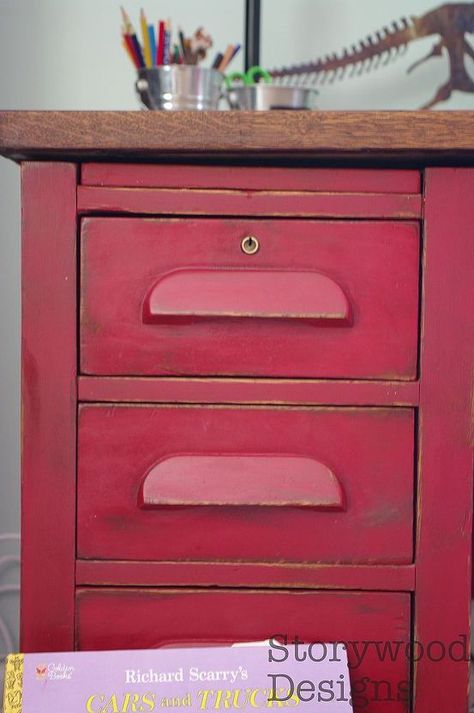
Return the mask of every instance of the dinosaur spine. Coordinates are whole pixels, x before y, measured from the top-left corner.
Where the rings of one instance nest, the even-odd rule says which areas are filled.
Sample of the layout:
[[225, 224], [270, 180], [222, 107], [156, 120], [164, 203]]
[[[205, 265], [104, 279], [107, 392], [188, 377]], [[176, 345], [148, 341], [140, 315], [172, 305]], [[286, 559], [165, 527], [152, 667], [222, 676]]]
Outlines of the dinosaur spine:
[[273, 70], [269, 73], [276, 79], [301, 75], [313, 75], [332, 74], [333, 79], [337, 76], [342, 77], [347, 67], [361, 65], [361, 71], [371, 69], [375, 60], [377, 66], [385, 54], [385, 63], [396, 56], [405, 49], [408, 43], [420, 36], [417, 18], [413, 17], [410, 21], [404, 18], [398, 23], [393, 21], [391, 29], [386, 27], [363, 40], [357, 45], [352, 45], [350, 50], [346, 49], [340, 54], [335, 53], [308, 63]]

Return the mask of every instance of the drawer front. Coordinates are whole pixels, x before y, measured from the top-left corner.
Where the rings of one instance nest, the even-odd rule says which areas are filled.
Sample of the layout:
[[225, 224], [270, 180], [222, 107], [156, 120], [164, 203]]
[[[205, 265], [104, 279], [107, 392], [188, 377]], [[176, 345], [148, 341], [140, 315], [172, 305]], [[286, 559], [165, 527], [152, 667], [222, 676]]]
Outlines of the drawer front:
[[83, 405], [79, 415], [78, 512], [78, 554], [79, 558], [134, 560], [222, 560], [369, 563], [408, 563], [412, 561], [414, 450], [414, 417], [410, 409], [348, 408], [178, 407]]
[[[410, 675], [406, 651], [410, 636], [410, 596], [404, 593], [313, 592], [205, 590], [83, 590], [78, 591], [76, 645], [79, 650], [148, 649], [167, 645], [189, 645], [201, 643], [230, 643], [238, 641], [266, 640], [275, 636], [286, 636], [289, 644], [297, 636], [300, 641], [347, 642], [355, 711], [371, 713], [401, 713], [408, 710], [407, 700]], [[393, 655], [386, 653], [389, 647]]]
[[[287, 377], [356, 378], [404, 380], [416, 378], [417, 358], [419, 255], [419, 229], [417, 223], [278, 220], [223, 220], [213, 219], [160, 220], [99, 218], [86, 220], [82, 225], [81, 258], [81, 371], [87, 374], [110, 375], [221, 375]], [[243, 251], [242, 242], [248, 235], [258, 239], [258, 250], [250, 255]], [[256, 245], [255, 241], [243, 245], [250, 254]]]

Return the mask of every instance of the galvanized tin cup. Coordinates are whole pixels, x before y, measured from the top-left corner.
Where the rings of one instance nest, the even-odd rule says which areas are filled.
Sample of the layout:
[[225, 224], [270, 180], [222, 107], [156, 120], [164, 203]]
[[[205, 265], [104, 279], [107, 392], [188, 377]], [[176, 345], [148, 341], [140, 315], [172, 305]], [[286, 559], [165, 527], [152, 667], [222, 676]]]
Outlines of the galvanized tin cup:
[[271, 84], [263, 82], [249, 86], [237, 85], [227, 89], [227, 98], [231, 109], [253, 111], [263, 111], [275, 109], [289, 109], [293, 110], [314, 109], [317, 95], [317, 91], [311, 88], [299, 86], [290, 86]]
[[223, 95], [223, 74], [213, 69], [187, 65], [171, 65], [153, 68], [138, 69], [138, 78], [135, 85], [137, 93], [144, 107], [154, 110], [217, 110], [219, 102]]

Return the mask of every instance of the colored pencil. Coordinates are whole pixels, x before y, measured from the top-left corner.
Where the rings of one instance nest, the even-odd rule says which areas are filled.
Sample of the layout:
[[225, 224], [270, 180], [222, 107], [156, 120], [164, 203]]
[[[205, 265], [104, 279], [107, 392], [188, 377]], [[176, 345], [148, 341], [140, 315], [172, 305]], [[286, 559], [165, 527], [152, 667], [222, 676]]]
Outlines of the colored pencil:
[[158, 40], [157, 55], [157, 59], [156, 64], [159, 66], [163, 65], [164, 50], [165, 34], [165, 24], [163, 20], [160, 20], [158, 27]]
[[215, 58], [212, 64], [212, 68], [214, 69], [218, 69], [219, 66], [223, 59], [223, 55], [220, 51], [215, 57]]
[[141, 32], [143, 47], [143, 53], [145, 61], [146, 67], [151, 68], [153, 65], [153, 61], [151, 53], [150, 39], [148, 30], [148, 26], [145, 14], [143, 8], [140, 11], [140, 22]]
[[145, 64], [140, 44], [138, 40], [132, 23], [128, 15], [123, 7], [121, 7], [121, 11], [123, 19], [124, 24], [126, 29], [127, 36], [129, 36], [132, 44], [134, 53], [137, 59], [139, 67], [145, 67]]
[[140, 65], [134, 51], [133, 45], [131, 41], [130, 35], [124, 33], [122, 37], [123, 45], [127, 53], [130, 58], [136, 69], [138, 69]]
[[218, 67], [218, 71], [223, 72], [231, 61], [234, 49], [234, 45], [229, 44], [227, 47], [222, 60], [219, 66]]
[[128, 15], [123, 7], [123, 6], [120, 7], [124, 24], [126, 30], [126, 34], [130, 34], [130, 35], [134, 34], [133, 26]]
[[241, 48], [241, 46], [240, 44], [236, 44], [233, 51], [230, 61], [231, 62], [235, 57], [237, 55]]
[[179, 28], [178, 35], [180, 43], [181, 53], [184, 63], [188, 63], [188, 55], [186, 45], [185, 37], [183, 31]]
[[163, 56], [163, 60], [162, 62], [164, 66], [170, 64], [171, 37], [171, 20], [168, 20], [165, 24], [164, 35]]
[[130, 35], [133, 46], [138, 59], [139, 65], [139, 66], [143, 68], [145, 67], [145, 63], [140, 44], [137, 37], [135, 33], [131, 35]]
[[176, 44], [174, 44], [174, 63], [177, 64], [182, 64], [183, 62], [183, 60], [180, 53], [179, 46]]
[[153, 25], [148, 25], [148, 30], [150, 41], [151, 52], [152, 58], [152, 64], [155, 64], [156, 60], [157, 47], [155, 34], [154, 27]]
[[197, 56], [193, 53], [191, 45], [191, 42], [190, 38], [185, 38], [184, 43], [185, 41], [186, 57], [186, 63], [191, 65], [195, 65], [197, 62]]

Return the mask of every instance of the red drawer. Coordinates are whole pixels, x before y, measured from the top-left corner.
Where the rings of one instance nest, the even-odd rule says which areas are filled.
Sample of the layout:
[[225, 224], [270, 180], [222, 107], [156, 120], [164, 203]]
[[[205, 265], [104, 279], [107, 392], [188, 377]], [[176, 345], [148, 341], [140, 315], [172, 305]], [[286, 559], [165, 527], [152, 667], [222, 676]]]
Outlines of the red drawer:
[[410, 638], [410, 596], [404, 593], [308, 592], [219, 590], [115, 590], [85, 589], [78, 591], [76, 609], [76, 647], [81, 650], [103, 650], [159, 647], [168, 644], [187, 645], [204, 642], [209, 643], [263, 640], [276, 636], [286, 636], [289, 643], [298, 635], [300, 641], [347, 642], [355, 709], [356, 713], [401, 713], [408, 710], [410, 671], [406, 648]]
[[414, 416], [410, 409], [358, 408], [177, 407], [83, 405], [79, 414], [78, 506], [78, 554], [79, 558], [137, 560], [196, 560], [295, 561], [361, 563], [408, 563], [412, 561], [414, 450]]
[[[352, 378], [404, 380], [416, 378], [417, 355], [419, 256], [419, 229], [416, 223], [294, 220], [256, 220], [210, 219], [163, 220], [96, 218], [85, 220], [82, 227], [81, 318], [81, 371], [87, 374], [110, 375], [229, 375], [242, 376]], [[260, 248], [253, 254], [245, 254], [240, 245], [248, 234], [256, 237]]]

